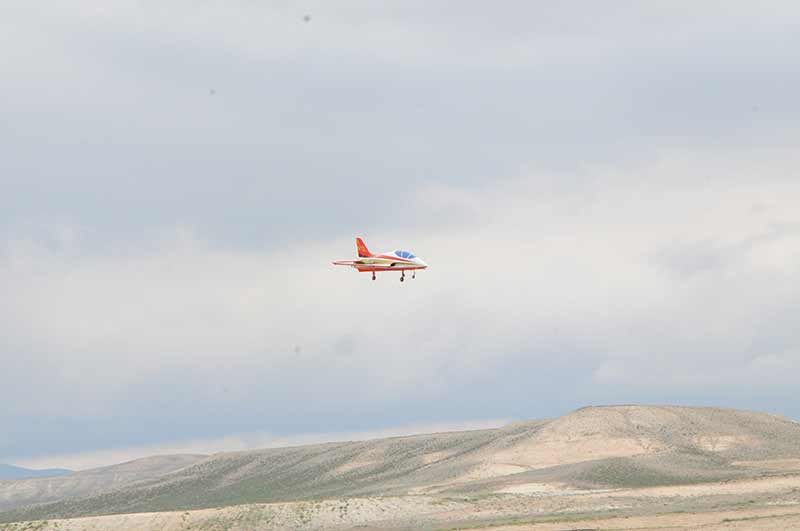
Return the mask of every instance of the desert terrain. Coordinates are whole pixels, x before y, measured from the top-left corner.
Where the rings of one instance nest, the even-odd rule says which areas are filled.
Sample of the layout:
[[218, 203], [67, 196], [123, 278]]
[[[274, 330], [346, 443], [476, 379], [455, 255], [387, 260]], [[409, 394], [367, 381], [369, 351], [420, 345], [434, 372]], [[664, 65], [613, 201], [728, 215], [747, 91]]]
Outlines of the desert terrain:
[[0, 529], [121, 530], [370, 529], [379, 530], [497, 529], [516, 530], [619, 529], [800, 529], [800, 424], [783, 417], [729, 409], [662, 406], [586, 407], [557, 419], [520, 422], [496, 429], [423, 435], [199, 456], [165, 456], [52, 479], [46, 489], [41, 479], [0, 482]]

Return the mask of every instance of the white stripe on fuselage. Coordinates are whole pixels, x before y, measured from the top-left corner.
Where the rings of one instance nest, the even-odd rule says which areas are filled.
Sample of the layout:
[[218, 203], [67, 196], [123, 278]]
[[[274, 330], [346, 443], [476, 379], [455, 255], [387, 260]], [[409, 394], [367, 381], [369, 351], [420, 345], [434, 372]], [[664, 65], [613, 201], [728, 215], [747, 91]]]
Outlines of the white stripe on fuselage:
[[397, 258], [389, 259], [385, 258], [371, 257], [365, 257], [358, 260], [360, 263], [372, 265], [380, 265], [403, 264], [412, 265], [415, 263], [413, 262]]

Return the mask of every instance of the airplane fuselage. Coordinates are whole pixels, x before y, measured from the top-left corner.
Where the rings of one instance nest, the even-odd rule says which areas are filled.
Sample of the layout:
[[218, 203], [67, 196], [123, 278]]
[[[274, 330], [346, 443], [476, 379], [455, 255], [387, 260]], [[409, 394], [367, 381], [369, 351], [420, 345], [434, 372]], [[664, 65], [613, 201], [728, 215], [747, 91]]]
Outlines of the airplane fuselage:
[[[400, 250], [377, 254], [370, 253], [363, 241], [359, 238], [357, 241], [357, 247], [359, 255], [358, 259], [337, 261], [331, 262], [335, 265], [343, 265], [352, 267], [360, 272], [372, 272], [374, 280], [376, 272], [397, 271], [413, 271], [427, 269], [428, 265], [421, 259], [410, 252]], [[404, 273], [401, 273], [401, 281], [404, 277]]]

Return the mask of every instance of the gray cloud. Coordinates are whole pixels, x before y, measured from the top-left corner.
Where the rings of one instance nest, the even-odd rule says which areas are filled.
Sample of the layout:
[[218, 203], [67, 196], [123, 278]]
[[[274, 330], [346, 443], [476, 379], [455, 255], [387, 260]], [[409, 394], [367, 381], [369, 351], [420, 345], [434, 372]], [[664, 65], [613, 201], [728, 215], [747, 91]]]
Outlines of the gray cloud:
[[[790, 2], [757, 12], [749, 2], [701, 3], [606, 4], [513, 2], [488, 11], [483, 3], [406, 2], [385, 8], [366, 3], [309, 3], [300, 13], [291, 3], [118, 3], [54, 3], [46, 14], [20, 3], [6, 5], [0, 31], [13, 44], [0, 59], [0, 143], [7, 148], [0, 162], [0, 361], [0, 400], [14, 405], [1, 412], [0, 460], [227, 437], [231, 434], [337, 432], [480, 418], [549, 416], [586, 403], [625, 401], [710, 402], [800, 415], [786, 397], [798, 383], [787, 368], [797, 361], [798, 257], [798, 93], [796, 6]], [[376, 247], [410, 247], [434, 266], [409, 285], [332, 270], [327, 260], [350, 255], [357, 232]]]

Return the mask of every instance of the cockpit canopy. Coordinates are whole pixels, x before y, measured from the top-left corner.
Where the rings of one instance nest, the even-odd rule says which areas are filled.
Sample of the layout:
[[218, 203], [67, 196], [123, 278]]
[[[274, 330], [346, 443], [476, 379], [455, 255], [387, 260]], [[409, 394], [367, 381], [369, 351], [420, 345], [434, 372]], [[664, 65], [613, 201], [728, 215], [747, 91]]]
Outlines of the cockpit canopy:
[[409, 259], [413, 259], [417, 257], [409, 251], [399, 250], [395, 250], [395, 255], [399, 257]]

